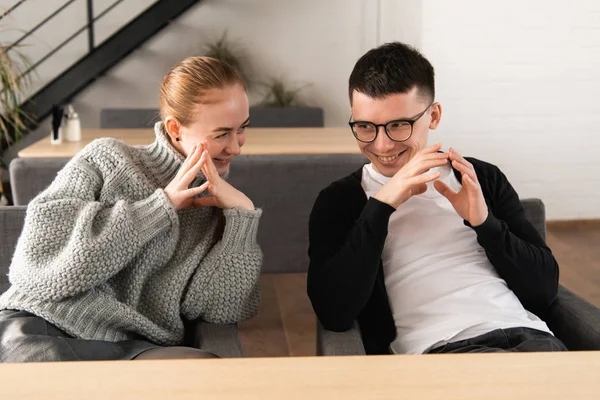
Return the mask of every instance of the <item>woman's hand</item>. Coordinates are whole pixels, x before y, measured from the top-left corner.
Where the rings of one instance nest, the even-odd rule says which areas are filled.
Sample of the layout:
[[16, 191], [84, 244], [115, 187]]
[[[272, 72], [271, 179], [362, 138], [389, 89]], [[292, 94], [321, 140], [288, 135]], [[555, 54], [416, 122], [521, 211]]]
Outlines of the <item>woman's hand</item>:
[[206, 151], [206, 145], [204, 143], [194, 146], [186, 159], [173, 179], [163, 191], [175, 209], [178, 210], [189, 207], [194, 206], [194, 201], [193, 197], [205, 191], [209, 187], [210, 182], [206, 182], [200, 186], [191, 188], [188, 187], [201, 170], [206, 161], [208, 155]]
[[254, 205], [250, 199], [223, 179], [219, 175], [213, 162], [206, 149], [202, 155], [204, 161], [202, 164], [202, 170], [207, 179], [208, 189], [210, 196], [202, 197], [194, 200], [194, 207], [211, 206], [215, 206], [223, 209], [240, 208], [247, 210], [255, 210]]

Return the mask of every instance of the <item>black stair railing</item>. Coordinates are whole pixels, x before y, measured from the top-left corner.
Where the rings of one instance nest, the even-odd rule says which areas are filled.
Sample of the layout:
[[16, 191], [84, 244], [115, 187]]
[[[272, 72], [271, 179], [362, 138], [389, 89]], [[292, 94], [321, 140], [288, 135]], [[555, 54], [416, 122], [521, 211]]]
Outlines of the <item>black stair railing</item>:
[[[48, 115], [54, 105], [67, 101], [71, 101], [72, 97], [140, 45], [200, 0], [158, 0], [122, 27], [99, 45], [95, 43], [94, 24], [125, 0], [116, 0], [94, 18], [93, 0], [85, 0], [87, 9], [87, 22], [70, 36], [39, 59], [35, 61], [21, 74], [21, 80], [31, 73], [66, 45], [87, 29], [88, 33], [88, 50], [84, 56], [62, 72], [34, 94], [22, 104], [22, 110], [28, 115], [34, 118], [28, 125], [29, 130], [35, 129], [40, 120]], [[68, 0], [12, 44], [7, 51], [13, 49], [73, 4], [77, 0]], [[28, 0], [20, 0], [2, 14], [0, 20], [13, 12]]]
[[[94, 23], [125, 0], [116, 0], [108, 7], [95, 17], [93, 15], [93, 0], [86, 0], [87, 16], [87, 23], [78, 29], [66, 39], [55, 47], [34, 63], [20, 75], [19, 79], [27, 75], [40, 66], [40, 65], [86, 30], [88, 31], [88, 41], [89, 45], [88, 52], [93, 51], [95, 47], [94, 40]], [[49, 22], [77, 0], [68, 0], [61, 6], [36, 25], [8, 47], [7, 52], [20, 44], [40, 28]], [[21, 0], [3, 14], [2, 17], [7, 15], [27, 0]]]

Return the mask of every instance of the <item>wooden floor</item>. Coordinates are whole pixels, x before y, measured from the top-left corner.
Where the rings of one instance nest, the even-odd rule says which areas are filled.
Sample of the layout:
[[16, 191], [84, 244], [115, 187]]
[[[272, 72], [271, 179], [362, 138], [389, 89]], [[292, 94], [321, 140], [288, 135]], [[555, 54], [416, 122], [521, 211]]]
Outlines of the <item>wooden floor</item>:
[[547, 242], [559, 263], [560, 269], [560, 283], [596, 306], [600, 307], [600, 221], [567, 222], [551, 222], [548, 227]]
[[[249, 357], [286, 356], [306, 356], [315, 355], [316, 349], [315, 327], [316, 319], [306, 293], [306, 274], [282, 274], [280, 275], [264, 275], [262, 279], [262, 301], [259, 315], [240, 324], [240, 336], [245, 356]], [[600, 307], [600, 221], [584, 221], [580, 222], [549, 222], [547, 241], [559, 263], [561, 274], [560, 280], [562, 284], [592, 303]]]

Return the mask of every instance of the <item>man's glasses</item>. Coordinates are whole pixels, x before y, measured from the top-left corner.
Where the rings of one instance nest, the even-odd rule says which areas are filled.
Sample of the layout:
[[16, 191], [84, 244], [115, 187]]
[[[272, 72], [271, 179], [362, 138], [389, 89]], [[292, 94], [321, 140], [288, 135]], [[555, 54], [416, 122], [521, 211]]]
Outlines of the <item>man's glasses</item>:
[[356, 139], [361, 142], [368, 143], [373, 142], [376, 138], [380, 127], [383, 127], [387, 135], [392, 141], [401, 142], [408, 140], [412, 136], [414, 124], [426, 113], [433, 103], [433, 101], [424, 111], [412, 119], [405, 119], [393, 120], [383, 124], [378, 124], [368, 121], [349, 121], [349, 124]]

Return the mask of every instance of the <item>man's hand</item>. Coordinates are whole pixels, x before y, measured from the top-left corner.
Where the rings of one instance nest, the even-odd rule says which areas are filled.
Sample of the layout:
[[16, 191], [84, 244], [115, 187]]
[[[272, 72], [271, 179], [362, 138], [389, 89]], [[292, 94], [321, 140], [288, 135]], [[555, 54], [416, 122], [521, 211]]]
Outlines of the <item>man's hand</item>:
[[436, 144], [420, 151], [404, 166], [394, 175], [390, 181], [380, 188], [378, 192], [373, 195], [373, 198], [388, 204], [395, 208], [397, 208], [411, 197], [425, 192], [427, 188], [426, 183], [433, 181], [441, 176], [439, 172], [423, 174], [432, 168], [442, 166], [447, 164], [448, 154], [438, 152], [441, 148], [441, 144]]
[[488, 209], [479, 183], [473, 165], [466, 160], [451, 147], [448, 155], [453, 167], [462, 174], [462, 189], [457, 193], [452, 190], [444, 183], [440, 181], [435, 181], [434, 186], [438, 192], [448, 199], [460, 217], [469, 222], [472, 227], [481, 225], [487, 219], [488, 213]]

